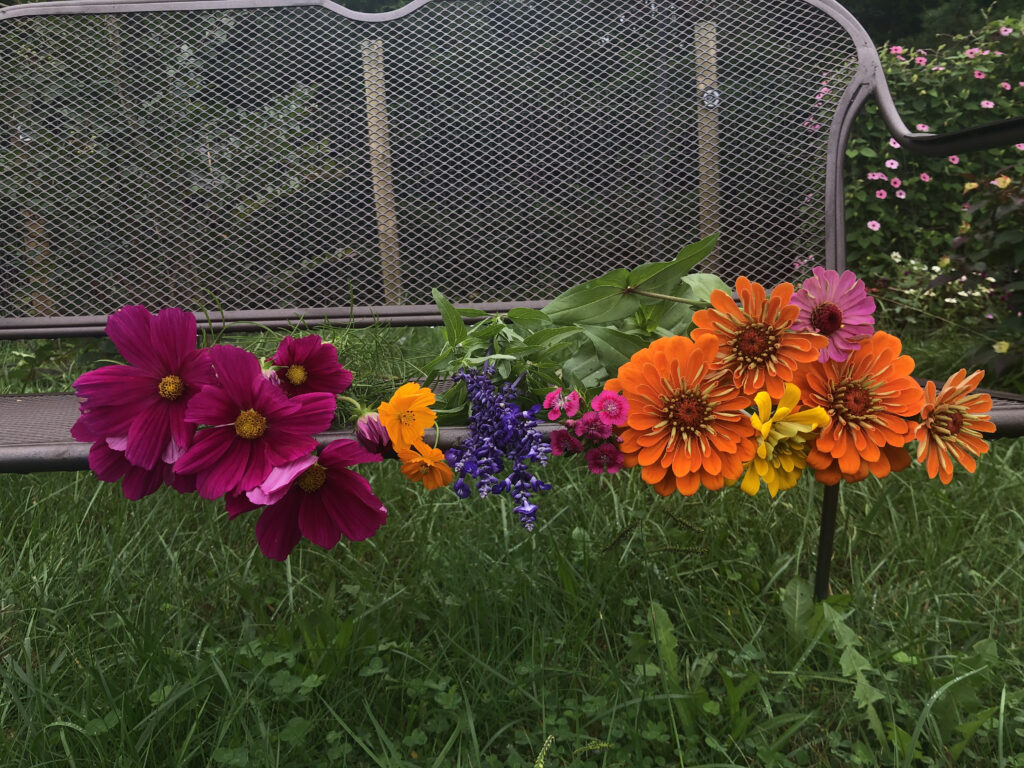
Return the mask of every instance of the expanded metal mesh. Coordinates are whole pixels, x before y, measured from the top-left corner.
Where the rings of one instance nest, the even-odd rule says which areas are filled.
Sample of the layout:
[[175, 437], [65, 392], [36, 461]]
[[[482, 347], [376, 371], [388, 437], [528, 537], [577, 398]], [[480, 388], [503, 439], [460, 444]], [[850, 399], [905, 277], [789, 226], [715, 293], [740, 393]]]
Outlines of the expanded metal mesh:
[[773, 283], [825, 258], [825, 149], [834, 109], [857, 64], [854, 45], [837, 21], [802, 0], [457, 0], [434, 2], [388, 23], [357, 21], [318, 6], [14, 17], [0, 24], [0, 318], [100, 315], [127, 303], [236, 310], [430, 303], [431, 286], [457, 302], [542, 300], [611, 268], [667, 257], [704, 234], [721, 231], [720, 245], [707, 268]]

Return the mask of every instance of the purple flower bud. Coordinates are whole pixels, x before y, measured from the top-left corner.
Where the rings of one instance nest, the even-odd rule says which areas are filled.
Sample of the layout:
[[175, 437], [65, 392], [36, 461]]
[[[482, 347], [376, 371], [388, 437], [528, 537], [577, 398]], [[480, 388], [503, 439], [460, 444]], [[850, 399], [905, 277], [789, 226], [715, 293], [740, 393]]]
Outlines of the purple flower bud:
[[382, 456], [386, 458], [398, 458], [387, 431], [381, 423], [377, 412], [370, 412], [359, 417], [356, 426], [356, 437], [361, 446], [368, 451]]

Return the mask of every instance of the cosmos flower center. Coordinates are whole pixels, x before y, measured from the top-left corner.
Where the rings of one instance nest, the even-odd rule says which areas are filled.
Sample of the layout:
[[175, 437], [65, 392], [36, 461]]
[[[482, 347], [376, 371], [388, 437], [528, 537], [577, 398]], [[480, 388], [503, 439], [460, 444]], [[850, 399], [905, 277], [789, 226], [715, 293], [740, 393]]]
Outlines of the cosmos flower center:
[[261, 414], [253, 409], [248, 409], [241, 412], [236, 419], [234, 423], [235, 434], [244, 439], [251, 440], [257, 439], [262, 436], [266, 432], [267, 424], [267, 419]]
[[414, 425], [416, 422], [416, 416], [414, 412], [409, 410], [398, 412], [397, 416], [400, 422], [405, 425]]
[[171, 374], [162, 378], [158, 385], [158, 393], [163, 398], [172, 401], [176, 400], [184, 394], [185, 388], [183, 380], [177, 375]]
[[811, 324], [820, 334], [828, 336], [839, 330], [843, 324], [843, 313], [840, 307], [833, 303], [828, 301], [818, 304], [811, 313], [810, 320]]
[[324, 467], [317, 462], [304, 471], [295, 482], [301, 490], [307, 493], [312, 493], [320, 489], [324, 484], [326, 480], [326, 471]]
[[755, 323], [747, 326], [735, 336], [732, 345], [733, 351], [742, 363], [751, 366], [760, 364], [774, 356], [779, 348], [778, 338], [773, 328], [762, 323]]
[[284, 377], [292, 386], [299, 386], [306, 382], [308, 378], [308, 373], [304, 366], [297, 364], [293, 364], [288, 366], [284, 373]]
[[666, 401], [664, 411], [666, 420], [673, 429], [691, 433], [700, 429], [705, 423], [708, 410], [706, 403], [702, 397], [694, 393], [682, 392], [674, 395]]

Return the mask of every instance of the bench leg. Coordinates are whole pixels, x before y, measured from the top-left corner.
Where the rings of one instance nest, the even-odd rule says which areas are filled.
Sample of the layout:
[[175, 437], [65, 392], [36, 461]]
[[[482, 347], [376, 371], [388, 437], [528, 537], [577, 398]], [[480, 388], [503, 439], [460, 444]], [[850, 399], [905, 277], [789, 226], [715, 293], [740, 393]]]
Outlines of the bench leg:
[[814, 600], [820, 602], [827, 598], [829, 594], [829, 578], [839, 497], [839, 482], [834, 485], [825, 486], [824, 491], [817, 557], [817, 565], [814, 583]]

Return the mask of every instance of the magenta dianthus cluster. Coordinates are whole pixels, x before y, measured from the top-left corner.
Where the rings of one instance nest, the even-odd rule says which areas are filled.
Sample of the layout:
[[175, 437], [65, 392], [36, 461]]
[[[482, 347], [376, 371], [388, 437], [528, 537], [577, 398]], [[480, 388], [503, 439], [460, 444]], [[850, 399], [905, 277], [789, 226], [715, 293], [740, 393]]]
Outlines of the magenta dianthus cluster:
[[[578, 419], [574, 418], [579, 412], [580, 395], [574, 391], [564, 397], [560, 387], [547, 394], [544, 403], [545, 407], [549, 407], [549, 402], [573, 403], [573, 408], [566, 408], [566, 417], [563, 422], [564, 428], [553, 431], [550, 436], [551, 454], [558, 456], [585, 453], [588, 468], [595, 474], [607, 473], [616, 474], [623, 466], [624, 456], [618, 447], [619, 440], [614, 434], [614, 426], [625, 426], [628, 416], [628, 401], [619, 393], [604, 390], [591, 401], [591, 410], [581, 415]], [[558, 421], [561, 415], [556, 407], [549, 411], [549, 420]]]

